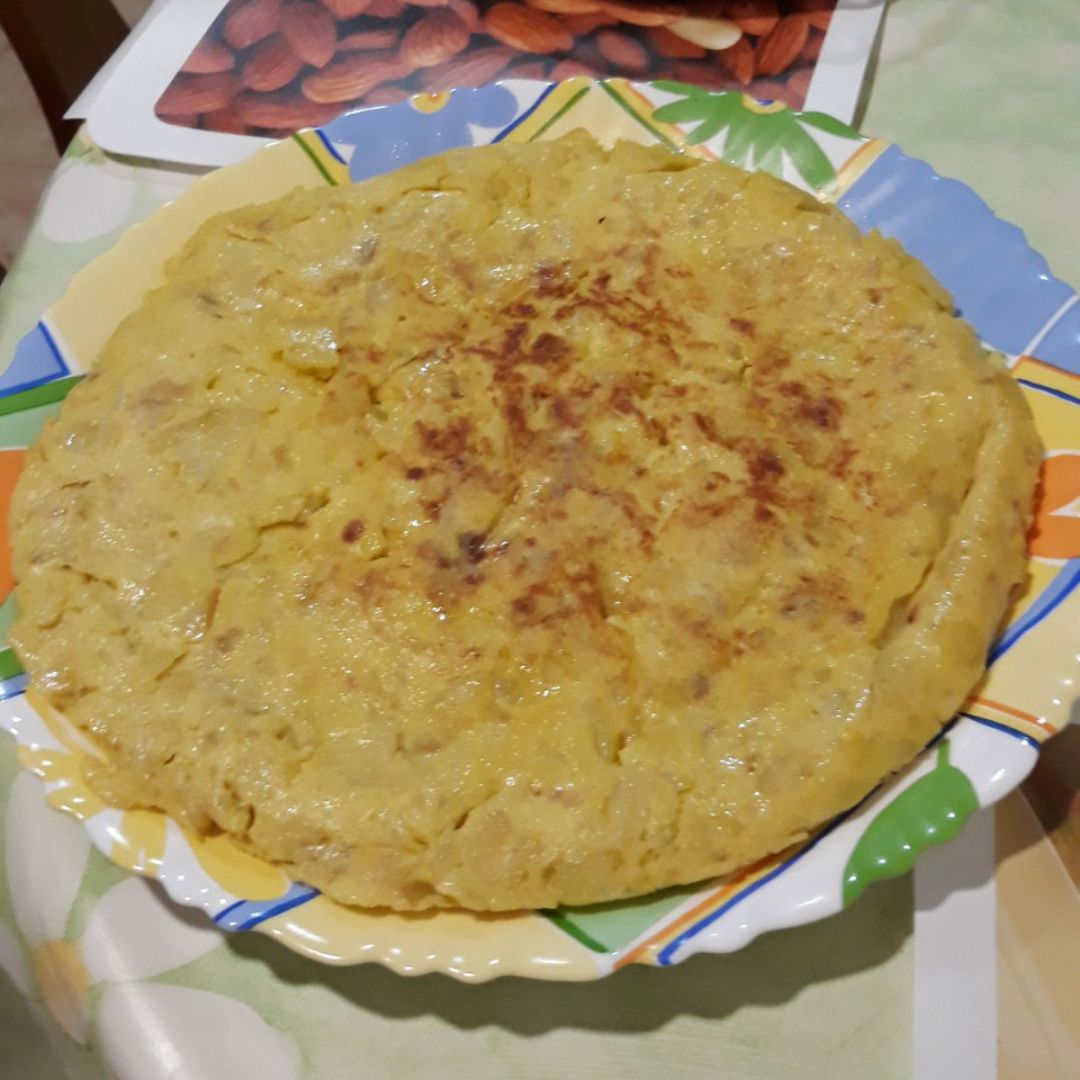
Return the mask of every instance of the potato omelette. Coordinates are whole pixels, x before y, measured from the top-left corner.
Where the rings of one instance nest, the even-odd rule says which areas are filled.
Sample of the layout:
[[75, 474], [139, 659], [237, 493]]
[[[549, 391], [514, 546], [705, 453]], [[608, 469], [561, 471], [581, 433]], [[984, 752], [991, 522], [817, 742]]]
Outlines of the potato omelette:
[[29, 451], [11, 508], [19, 616], [12, 638], [35, 684], [104, 754], [90, 781], [118, 806], [162, 808], [192, 830], [217, 831], [344, 904], [410, 910], [448, 906], [491, 911], [593, 903], [712, 877], [784, 848], [850, 806], [917, 753], [971, 690], [1024, 565], [1024, 537], [1040, 450], [1025, 405], [999, 357], [986, 352], [937, 282], [893, 241], [860, 233], [840, 212], [772, 177], [634, 144], [603, 147], [581, 132], [547, 143], [453, 150], [358, 185], [306, 190], [210, 218], [193, 236]]

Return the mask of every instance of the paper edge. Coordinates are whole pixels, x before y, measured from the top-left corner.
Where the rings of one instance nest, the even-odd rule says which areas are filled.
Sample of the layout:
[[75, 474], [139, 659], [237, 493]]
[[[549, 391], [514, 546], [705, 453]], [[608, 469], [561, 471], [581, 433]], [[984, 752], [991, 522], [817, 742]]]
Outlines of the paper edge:
[[[885, 9], [885, 0], [849, 0], [838, 0], [801, 110], [826, 113], [846, 123], [851, 123], [857, 108], [867, 69]], [[844, 55], [854, 50], [857, 60], [847, 60]]]
[[107, 152], [201, 166], [221, 166], [239, 161], [273, 140], [243, 135], [232, 135], [181, 127], [163, 122], [154, 114], [154, 105], [224, 5], [224, 0], [161, 0], [161, 11], [139, 32], [140, 47], [118, 58], [111, 76], [94, 96], [87, 118], [89, 135], [95, 143]]

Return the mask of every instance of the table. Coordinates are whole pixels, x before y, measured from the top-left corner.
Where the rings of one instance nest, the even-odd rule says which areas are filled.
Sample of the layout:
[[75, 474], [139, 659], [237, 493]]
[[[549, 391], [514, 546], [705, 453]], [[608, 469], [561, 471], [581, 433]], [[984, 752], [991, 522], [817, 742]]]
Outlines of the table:
[[[196, 916], [168, 905], [154, 886], [128, 876], [90, 850], [79, 826], [46, 808], [35, 780], [19, 771], [10, 745], [0, 746], [0, 964], [30, 1004], [8, 985], [0, 993], [0, 1060], [21, 1062], [12, 1075], [153, 1079], [160, 1076], [268, 1078], [551, 1076], [910, 1077], [980, 1077], [1001, 1076], [1065, 1077], [1080, 1057], [1075, 971], [1080, 970], [1080, 813], [1067, 802], [1080, 770], [1076, 728], [1053, 742], [1029, 791], [974, 819], [958, 841], [923, 858], [915, 877], [878, 885], [848, 912], [824, 923], [768, 936], [731, 957], [702, 957], [670, 970], [629, 969], [602, 983], [575, 985], [506, 980], [466, 989], [439, 975], [407, 980], [373, 967], [336, 970], [316, 966], [253, 934], [223, 938]], [[1003, 217], [1021, 223], [1059, 276], [1080, 283], [1080, 237], [1069, 165], [1080, 158], [1080, 129], [1059, 121], [1080, 106], [1080, 8], [1069, 0], [1047, 0], [1038, 12], [1005, 0], [893, 0], [860, 124], [973, 185]], [[76, 270], [110, 245], [118, 232], [188, 186], [195, 172], [108, 156], [80, 138], [50, 183], [27, 245], [0, 293], [0, 358], [60, 293]], [[51, 1050], [21, 1039], [21, 1059], [4, 1045], [34, 1019], [44, 1024]], [[1049, 840], [1030, 806], [1057, 823]], [[47, 854], [52, 888], [42, 889]]]

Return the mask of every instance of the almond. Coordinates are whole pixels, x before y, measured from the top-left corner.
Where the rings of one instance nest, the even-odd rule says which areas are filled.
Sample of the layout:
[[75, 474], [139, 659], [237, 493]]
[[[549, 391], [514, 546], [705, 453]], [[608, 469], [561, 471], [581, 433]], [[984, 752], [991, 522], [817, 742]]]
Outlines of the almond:
[[447, 7], [459, 15], [472, 32], [479, 28], [480, 18], [476, 5], [469, 0], [448, 0]]
[[592, 14], [601, 10], [600, 4], [594, 0], [526, 0], [527, 4], [531, 7], [554, 14]]
[[301, 84], [303, 94], [309, 101], [317, 103], [339, 103], [362, 97], [384, 83], [403, 77], [413, 70], [408, 64], [404, 63], [396, 53], [392, 52], [350, 54], [336, 60], [321, 70], [306, 77]]
[[350, 19], [360, 14], [368, 9], [371, 0], [320, 0], [321, 5], [328, 10], [335, 19], [342, 21]]
[[786, 100], [796, 108], [800, 108], [805, 100], [813, 74], [812, 68], [806, 67], [793, 71], [787, 79], [787, 96]]
[[760, 37], [770, 32], [779, 21], [779, 12], [776, 0], [725, 0], [723, 7], [724, 15], [738, 26], [744, 33]]
[[489, 9], [484, 18], [483, 25], [489, 35], [502, 43], [525, 52], [543, 54], [570, 49], [575, 39], [563, 23], [549, 14], [514, 2], [499, 2]]
[[624, 22], [640, 26], [650, 26], [667, 25], [687, 16], [687, 8], [682, 4], [657, 0], [657, 2], [635, 3], [631, 0], [601, 0], [601, 5], [605, 11]]
[[571, 78], [578, 77], [601, 78], [606, 73], [599, 69], [575, 59], [567, 59], [561, 61], [553, 67], [548, 76], [553, 81], [560, 81]]
[[321, 69], [335, 56], [337, 35], [335, 19], [326, 9], [311, 0], [293, 0], [282, 8], [281, 27], [283, 35], [298, 57], [305, 63]]
[[744, 86], [750, 83], [753, 78], [755, 71], [754, 48], [745, 37], [726, 49], [718, 51], [716, 55], [736, 80]]
[[403, 11], [405, 6], [402, 0], [371, 0], [365, 11], [365, 15], [381, 18], [396, 18]]
[[244, 93], [237, 96], [233, 103], [235, 114], [241, 121], [253, 127], [271, 129], [286, 128], [293, 130], [303, 127], [320, 125], [329, 121], [341, 111], [340, 106], [336, 104], [316, 103], [289, 92], [273, 94], [258, 94]]
[[229, 134], [247, 134], [247, 126], [236, 113], [232, 106], [205, 113], [202, 117], [202, 125], [203, 129]]
[[706, 48], [678, 36], [665, 27], [652, 27], [647, 29], [646, 33], [650, 40], [655, 51], [661, 56], [669, 58], [686, 59], [698, 59], [704, 57], [706, 53]]
[[178, 75], [166, 89], [157, 102], [155, 111], [162, 116], [173, 116], [190, 113], [201, 113], [215, 110], [227, 106], [239, 87], [236, 79], [230, 72], [199, 75]]
[[607, 26], [613, 26], [618, 24], [618, 20], [609, 14], [603, 11], [591, 14], [566, 15], [560, 20], [574, 36], [587, 34], [598, 27]]
[[729, 47], [741, 36], [742, 32], [732, 21], [722, 18], [688, 17], [669, 24], [669, 29], [678, 36], [710, 50], [717, 50]]
[[271, 91], [279, 89], [291, 81], [299, 72], [303, 63], [282, 35], [276, 34], [258, 43], [251, 52], [244, 64], [241, 75], [241, 82], [245, 88], [258, 91]]
[[810, 25], [819, 30], [827, 30], [830, 23], [836, 0], [788, 0], [788, 5], [797, 12], [805, 15]]
[[593, 67], [603, 70], [609, 69], [609, 63], [601, 53], [597, 43], [595, 34], [591, 34], [576, 41], [572, 51], [572, 58]]
[[338, 40], [338, 52], [345, 52], [388, 49], [396, 44], [398, 39], [398, 33], [396, 29], [388, 27], [379, 29], [363, 30], [347, 34]]
[[431, 10], [410, 27], [403, 37], [400, 51], [402, 61], [414, 68], [429, 67], [445, 62], [462, 51], [471, 39], [470, 30], [461, 17], [447, 8]]
[[395, 104], [407, 99], [410, 95], [409, 91], [399, 87], [386, 86], [376, 88], [364, 97], [362, 103], [365, 107], [384, 106]]
[[222, 33], [226, 42], [235, 49], [245, 49], [277, 31], [281, 7], [281, 0], [246, 0], [229, 13], [223, 25]]
[[534, 80], [547, 80], [547, 63], [542, 60], [522, 59], [514, 62], [509, 69], [507, 77]]
[[626, 33], [615, 29], [602, 29], [597, 33], [596, 42], [601, 55], [617, 70], [632, 74], [640, 74], [647, 70], [650, 65], [650, 55], [642, 44]]
[[689, 61], [674, 61], [672, 67], [675, 79], [708, 89], [717, 90], [728, 90], [737, 88], [730, 78], [720, 69], [709, 63]]
[[474, 88], [491, 81], [497, 73], [503, 70], [513, 55], [512, 51], [502, 46], [490, 46], [468, 52], [438, 66], [429, 68], [420, 75], [420, 84], [426, 90], [444, 90], [460, 86]]
[[805, 15], [785, 15], [768, 34], [758, 40], [755, 46], [754, 59], [755, 70], [757, 74], [769, 76], [779, 74], [791, 66], [798, 57], [806, 41], [810, 29]]
[[232, 70], [235, 62], [235, 55], [229, 47], [213, 38], [205, 37], [198, 43], [181, 68], [184, 73], [201, 74], [219, 73]]

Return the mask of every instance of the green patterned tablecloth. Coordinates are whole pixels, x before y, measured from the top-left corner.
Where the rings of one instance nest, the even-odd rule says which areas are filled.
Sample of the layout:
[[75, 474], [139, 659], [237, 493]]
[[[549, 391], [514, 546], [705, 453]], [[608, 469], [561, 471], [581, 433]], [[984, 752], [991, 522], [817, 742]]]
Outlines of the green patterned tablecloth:
[[[255, 1078], [259, 1080], [424, 1077], [643, 1077], [669, 1076], [882, 1078], [911, 1076], [913, 906], [909, 879], [881, 884], [844, 915], [805, 928], [770, 935], [731, 957], [700, 957], [671, 970], [630, 968], [599, 984], [549, 984], [510, 979], [470, 988], [438, 975], [408, 980], [373, 966], [333, 970], [299, 958], [259, 934], [224, 937], [197, 915], [173, 908], [151, 884], [124, 874], [90, 849], [82, 828], [46, 807], [38, 782], [18, 770], [12, 744], [0, 738], [0, 965], [10, 981], [0, 986], [0, 1060], [9, 1079], [118, 1076], [124, 1080]], [[1062, 0], [1029, 5], [1001, 0], [894, 0], [861, 126], [974, 186], [1000, 215], [1019, 224], [1065, 280], [1080, 281], [1075, 163], [1080, 160], [1080, 3]], [[79, 268], [109, 246], [122, 230], [186, 188], [193, 173], [118, 160], [79, 140], [51, 181], [27, 244], [0, 294], [0, 356], [5, 357]], [[31, 1044], [31, 1017], [48, 1031], [52, 1051]]]

